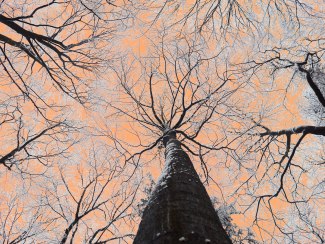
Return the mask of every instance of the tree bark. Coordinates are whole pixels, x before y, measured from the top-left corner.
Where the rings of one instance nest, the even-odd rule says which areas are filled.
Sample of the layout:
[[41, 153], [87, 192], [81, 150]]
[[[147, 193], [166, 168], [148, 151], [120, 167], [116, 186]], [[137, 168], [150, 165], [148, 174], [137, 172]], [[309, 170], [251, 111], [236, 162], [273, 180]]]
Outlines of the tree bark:
[[176, 138], [175, 132], [170, 132], [164, 139], [166, 150], [165, 154], [166, 158], [164, 170], [157, 184], [143, 213], [142, 219], [136, 236], [134, 242], [136, 244], [157, 244], [178, 243], [182, 242], [195, 244], [206, 243], [215, 243], [219, 244], [227, 243], [231, 243], [230, 239], [223, 228], [217, 214], [205, 189], [197, 174], [189, 157], [181, 147], [180, 143]]

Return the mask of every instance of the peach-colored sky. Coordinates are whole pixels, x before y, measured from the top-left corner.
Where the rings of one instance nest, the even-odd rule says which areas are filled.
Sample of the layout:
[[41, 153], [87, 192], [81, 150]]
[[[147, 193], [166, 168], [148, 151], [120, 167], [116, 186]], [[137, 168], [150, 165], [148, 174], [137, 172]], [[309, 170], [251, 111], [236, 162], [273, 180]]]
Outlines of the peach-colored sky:
[[[82, 178], [77, 173], [77, 165], [87, 171], [89, 162], [94, 158], [88, 159], [91, 146], [94, 142], [108, 146], [117, 145], [108, 137], [116, 133], [118, 138], [131, 144], [139, 144], [139, 136], [134, 133], [148, 133], [139, 126], [122, 119], [114, 117], [114, 111], [104, 104], [95, 106], [96, 110], [88, 109], [64, 97], [60, 92], [54, 89], [50, 83], [44, 83], [44, 88], [50, 95], [48, 99], [53, 103], [60, 103], [71, 106], [62, 112], [69, 118], [76, 120], [89, 127], [79, 135], [83, 140], [78, 144], [68, 150], [73, 159], [53, 159], [54, 166], [49, 172], [59, 179], [59, 165], [63, 165], [69, 174], [69, 181], [70, 189], [77, 197], [82, 194], [82, 183], [74, 185], [75, 181], [82, 182]], [[261, 84], [261, 80], [254, 76], [250, 81], [256, 88], [247, 88], [251, 94], [238, 93], [246, 111], [259, 111], [261, 105], [274, 107], [272, 115], [264, 120], [265, 125], [274, 130], [289, 128], [311, 122], [300, 114], [301, 103], [306, 102], [303, 98], [306, 87], [306, 83], [303, 79], [296, 77], [297, 82], [290, 87], [286, 96], [284, 93], [293, 71], [278, 75], [275, 79], [273, 85]], [[132, 59], [144, 61], [152, 55], [153, 44], [159, 45], [158, 33], [162, 26], [167, 26], [184, 15], [194, 1], [187, 1], [174, 14], [173, 18], [168, 14], [168, 19], [162, 15], [153, 25], [149, 26], [154, 13], [149, 11], [140, 13], [134, 20], [133, 26], [129, 29], [118, 33], [120, 36], [110, 44], [115, 55], [125, 54], [124, 64], [130, 63]], [[233, 191], [251, 175], [246, 171], [242, 171], [222, 152], [208, 159], [208, 166], [210, 174], [218, 185], [211, 182], [206, 186], [210, 196], [216, 197], [221, 201], [221, 189], [227, 203], [236, 202], [235, 206], [240, 208], [240, 204], [245, 204], [245, 198], [237, 202], [238, 195], [232, 196]], [[239, 44], [232, 34], [227, 35], [225, 39], [214, 39], [206, 33], [202, 33], [208, 47], [205, 54], [215, 53], [221, 49], [221, 45], [229, 45], [227, 56], [232, 63], [244, 62], [250, 54], [255, 52], [256, 40], [242, 30], [238, 38], [242, 38], [243, 43]], [[118, 79], [111, 70], [103, 68], [96, 75], [80, 72], [79, 76], [90, 80], [91, 85], [96, 83], [96, 79], [103, 80], [99, 86], [94, 89], [101, 97], [101, 101], [110, 101], [116, 97], [124, 96], [116, 84]], [[163, 153], [157, 156], [158, 149], [154, 149], [152, 153], [144, 155], [137, 175], [151, 174], [154, 179], [158, 178], [162, 168]], [[23, 180], [16, 174], [9, 172], [4, 167], [0, 171], [0, 184], [6, 187], [0, 192], [1, 208], [5, 208], [4, 197], [22, 187]], [[270, 236], [265, 232], [269, 231], [279, 235], [279, 231], [275, 229], [268, 211], [264, 208], [261, 216], [268, 219], [260, 223], [266, 231], [261, 233], [257, 227], [253, 227], [257, 240], [269, 242]], [[266, 40], [261, 37], [261, 42], [268, 46], [273, 40], [277, 45], [280, 39], [284, 39], [285, 31], [279, 20], [275, 19], [271, 26], [269, 34], [270, 38]], [[1, 156], [13, 147], [15, 138], [12, 136], [15, 128], [11, 125], [5, 125], [0, 128], [0, 136], [5, 138], [0, 151]], [[196, 34], [190, 28], [194, 26], [190, 23], [181, 29], [180, 25], [171, 26], [166, 32], [166, 40], [173, 40], [177, 37], [184, 35], [189, 39]], [[26, 124], [32, 124], [33, 130], [41, 130], [45, 122], [39, 117], [39, 124], [32, 120], [36, 114], [30, 103], [24, 102], [23, 107], [26, 118]], [[251, 226], [254, 219], [254, 211], [249, 211], [244, 214], [238, 214], [232, 216], [236, 224], [242, 228]], [[147, 81], [141, 75], [141, 66], [135, 60], [135, 69], [131, 72], [128, 81], [140, 79], [136, 91], [140, 91]], [[272, 205], [276, 211], [288, 211], [290, 205], [283, 202], [283, 197], [272, 199]], [[12, 84], [1, 86], [2, 91], [0, 98], [4, 94], [15, 94], [19, 92]], [[18, 41], [18, 35], [0, 23], [0, 32]], [[136, 230], [136, 223], [131, 226], [119, 222], [120, 233], [131, 229]], [[260, 73], [260, 77], [265, 84], [272, 78], [266, 70]], [[51, 119], [62, 113], [50, 109], [47, 114]], [[193, 163], [201, 175], [203, 172], [197, 159], [193, 158]], [[28, 183], [35, 186], [36, 192], [40, 180], [36, 178]], [[42, 79], [41, 71], [26, 79]], [[135, 152], [139, 150], [127, 144], [123, 144], [125, 148], [131, 152]], [[310, 182], [311, 175], [302, 175], [302, 183]], [[258, 191], [263, 192], [271, 189], [271, 184], [266, 184]], [[316, 140], [310, 137], [305, 146], [312, 147]], [[111, 189], [116, 189], [124, 178], [120, 177], [114, 184]], [[262, 177], [265, 165], [256, 172], [257, 177]], [[255, 14], [261, 14], [261, 10], [253, 1]], [[198, 137], [201, 142], [205, 142], [209, 132]], [[101, 219], [97, 222], [93, 220], [94, 226], [104, 224], [105, 219]], [[225, 64], [220, 61], [219, 69], [225, 71]], [[244, 129], [234, 122], [231, 126], [236, 129]], [[102, 154], [100, 160], [114, 160], [107, 155], [106, 159]], [[144, 143], [150, 142], [147, 137], [140, 137]], [[108, 189], [103, 195], [109, 197], [111, 193]], [[40, 170], [38, 165], [30, 165], [35, 170]], [[262, 92], [267, 85], [271, 92]], [[125, 172], [130, 173], [133, 169], [131, 165]], [[89, 219], [96, 218], [96, 214], [87, 216]], [[217, 121], [216, 125], [222, 126], [222, 121]], [[135, 200], [139, 200], [143, 195], [139, 194]], [[89, 30], [83, 30], [84, 35], [88, 34]], [[276, 169], [272, 169], [270, 174], [275, 174]], [[78, 233], [77, 238], [82, 238], [82, 233]], [[31, 187], [29, 191], [37, 195]], [[79, 38], [75, 35], [70, 41]], [[35, 66], [33, 73], [40, 68]], [[186, 33], [179, 34], [180, 29]], [[255, 164], [253, 158], [250, 166]], [[42, 145], [37, 149], [45, 149]], [[70, 206], [74, 206], [72, 198]], [[238, 75], [233, 78], [240, 80]], [[118, 202], [124, 199], [122, 195]], [[147, 184], [148, 179], [142, 180]], [[69, 33], [62, 33], [62, 37]], [[294, 136], [293, 141], [299, 139]], [[61, 185], [63, 193], [65, 188]], [[118, 65], [117, 61], [112, 65]]]

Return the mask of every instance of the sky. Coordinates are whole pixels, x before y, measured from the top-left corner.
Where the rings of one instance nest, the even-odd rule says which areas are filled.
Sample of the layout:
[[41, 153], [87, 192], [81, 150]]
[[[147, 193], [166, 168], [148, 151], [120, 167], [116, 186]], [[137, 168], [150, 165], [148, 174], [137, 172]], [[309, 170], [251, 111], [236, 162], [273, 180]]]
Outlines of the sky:
[[[135, 233], [140, 219], [137, 206], [146, 195], [150, 181], [158, 179], [164, 164], [164, 150], [160, 143], [139, 157], [138, 153], [154, 144], [162, 134], [158, 128], [134, 121], [141, 116], [138, 103], [150, 104], [150, 76], [156, 110], [167, 118], [171, 112], [173, 93], [186, 84], [184, 100], [179, 97], [174, 101], [181, 106], [206, 97], [210, 97], [195, 117], [189, 117], [189, 122], [179, 129], [189, 134], [194, 133], [211, 108], [215, 107], [209, 123], [205, 124], [196, 141], [213, 148], [226, 147], [218, 150], [203, 149], [206, 168], [201, 165], [200, 157], [189, 155], [211, 198], [217, 198], [217, 206], [233, 206], [237, 212], [231, 216], [240, 229], [251, 227], [257, 240], [267, 244], [278, 241], [307, 243], [319, 240], [315, 233], [321, 232], [325, 222], [320, 214], [325, 202], [322, 197], [324, 142], [320, 136], [307, 135], [297, 151], [289, 174], [284, 175], [285, 187], [290, 199], [308, 200], [307, 204], [298, 204], [303, 217], [299, 218], [297, 206], [289, 203], [283, 193], [258, 205], [255, 196], [277, 192], [287, 158], [277, 168], [286, 149], [286, 137], [268, 138], [258, 136], [266, 127], [273, 131], [305, 125], [323, 126], [323, 120], [314, 112], [313, 96], [304, 76], [293, 63], [303, 62], [307, 52], [316, 52], [315, 65], [322, 72], [324, 45], [321, 35], [323, 31], [323, 8], [318, 2], [305, 1], [307, 12], [298, 5], [298, 17], [289, 9], [294, 9], [294, 3], [279, 2], [278, 11], [273, 1], [237, 1], [232, 7], [223, 1], [219, 7], [210, 1], [148, 2], [131, 2], [117, 1], [112, 4], [93, 0], [85, 5], [78, 1], [68, 1], [63, 4], [46, 5], [32, 16], [17, 22], [22, 27], [37, 34], [62, 40], [63, 46], [39, 39], [30, 40], [0, 20], [0, 34], [27, 46], [46, 61], [46, 65], [35, 61], [22, 50], [1, 40], [1, 122], [0, 133], [2, 138], [0, 155], [5, 155], [46, 129], [46, 133], [11, 158], [12, 169], [1, 165], [0, 180], [3, 186], [0, 196], [2, 235], [14, 239], [23, 229], [27, 229], [46, 244], [63, 238], [65, 230], [77, 216], [83, 216], [74, 238], [77, 243], [96, 233], [96, 229], [107, 226], [101, 238], [113, 238], [126, 235], [124, 239], [112, 240], [112, 243], [132, 243], [128, 233]], [[48, 1], [12, 1], [1, 3], [0, 14], [10, 18], [25, 15]], [[189, 149], [198, 152], [198, 145], [180, 136]], [[301, 135], [292, 135], [290, 151], [291, 154]], [[67, 56], [58, 56], [55, 50], [48, 47], [52, 44]], [[296, 234], [286, 236], [278, 229]], [[153, 115], [151, 109], [145, 108], [148, 114]], [[67, 23], [63, 28], [52, 28]], [[172, 123], [180, 117], [177, 113]], [[314, 68], [313, 64], [308, 63], [308, 68]], [[45, 22], [47, 26], [36, 26]], [[211, 93], [220, 86], [217, 93]], [[210, 178], [205, 178], [208, 171]]]

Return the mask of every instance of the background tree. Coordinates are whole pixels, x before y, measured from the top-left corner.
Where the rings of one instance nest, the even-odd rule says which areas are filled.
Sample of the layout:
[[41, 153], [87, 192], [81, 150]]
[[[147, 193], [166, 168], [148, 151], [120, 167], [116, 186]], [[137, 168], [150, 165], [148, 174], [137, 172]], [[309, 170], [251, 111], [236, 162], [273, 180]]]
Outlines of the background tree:
[[[7, 187], [2, 190], [0, 199], [2, 231], [0, 239], [7, 243], [23, 243], [43, 240], [52, 243], [83, 240], [93, 242], [116, 240], [126, 241], [131, 235], [128, 231], [119, 229], [118, 222], [130, 217], [129, 207], [133, 202], [137, 188], [137, 183], [130, 187], [125, 186], [132, 182], [124, 167], [120, 166], [117, 158], [109, 162], [112, 151], [106, 151], [96, 157], [106, 156], [106, 162], [85, 162], [87, 155], [83, 154], [84, 160], [79, 155], [77, 143], [82, 142], [87, 151], [91, 146], [84, 131], [89, 121], [80, 121], [81, 114], [91, 105], [96, 94], [91, 91], [96, 84], [95, 80], [98, 70], [105, 69], [113, 55], [111, 45], [116, 33], [126, 26], [131, 15], [131, 9], [126, 7], [127, 2], [116, 3], [112, 1], [54, 1], [0, 1], [0, 75], [1, 79], [0, 108], [0, 132], [2, 139], [0, 155], [1, 165], [0, 173], [2, 185]], [[94, 224], [89, 216], [102, 221]]]
[[69, 121], [58, 117], [53, 120], [49, 120], [37, 119], [34, 113], [27, 112], [18, 97], [9, 98], [7, 96], [7, 100], [1, 100], [1, 124], [2, 146], [0, 152], [0, 165], [6, 167], [3, 169], [14, 170], [25, 174], [34, 175], [38, 175], [47, 170], [57, 158], [65, 158], [70, 148], [79, 141], [79, 137], [76, 132], [82, 127], [75, 122]]
[[[130, 231], [134, 214], [131, 207], [134, 203], [141, 178], [138, 174], [131, 177], [120, 156], [105, 144], [97, 143], [90, 151], [87, 158], [87, 153], [83, 152], [83, 158], [70, 159], [66, 162], [62, 162], [44, 177], [38, 177], [36, 184], [29, 185], [17, 184], [17, 189], [20, 195], [9, 195], [1, 200], [0, 205], [2, 210], [0, 215], [1, 229], [0, 236], [5, 243], [23, 243], [36, 242], [41, 240], [50, 243], [77, 243], [81, 242], [94, 243], [106, 243], [112, 241], [118, 241], [122, 243], [129, 243], [133, 235]], [[7, 195], [3, 191], [2, 196]]]
[[108, 57], [98, 52], [98, 50], [103, 51], [108, 42], [113, 38], [113, 33], [119, 24], [123, 23], [128, 16], [127, 10], [124, 5], [117, 5], [113, 2], [102, 3], [97, 1], [63, 1], [52, 0], [29, 4], [25, 2], [15, 1], [1, 1], [1, 10], [0, 21], [3, 31], [0, 37], [2, 58], [1, 63], [4, 73], [25, 98], [36, 104], [36, 100], [42, 100], [39, 94], [34, 90], [29, 77], [40, 70], [44, 71], [42, 81], [52, 82], [55, 87], [71, 97], [82, 103], [86, 102], [87, 96], [86, 90], [89, 85], [89, 78], [84, 76], [84, 71], [90, 71], [98, 69]]
[[28, 206], [25, 201], [30, 197], [22, 192], [18, 193], [14, 193], [10, 195], [6, 195], [5, 192], [0, 192], [2, 193], [1, 202], [0, 201], [1, 207], [0, 221], [1, 225], [0, 236], [3, 243], [22, 243], [26, 242], [30, 240], [36, 240], [47, 228], [50, 223], [43, 219], [45, 217], [43, 212], [41, 211], [41, 207]]
[[[39, 233], [46, 233], [48, 240], [58, 242], [63, 239], [65, 230], [76, 220], [66, 239], [87, 240], [99, 229], [92, 226], [92, 218], [102, 212], [96, 209], [85, 217], [80, 218], [91, 202], [92, 187], [97, 184], [97, 193], [103, 188], [97, 183], [109, 179], [110, 175], [99, 174], [89, 165], [79, 174], [77, 165], [63, 162], [77, 162], [83, 155], [76, 142], [84, 149], [91, 148], [92, 140], [114, 147], [121, 157], [120, 167], [126, 182], [148, 172], [156, 179], [162, 169], [164, 128], [175, 129], [183, 148], [190, 156], [210, 195], [219, 197], [221, 205], [227, 204], [239, 210], [231, 216], [242, 229], [250, 224], [258, 240], [265, 242], [306, 242], [321, 243], [324, 239], [324, 223], [321, 218], [324, 180], [322, 176], [324, 161], [322, 101], [324, 33], [321, 23], [324, 16], [317, 2], [307, 1], [198, 1], [182, 3], [178, 1], [158, 1], [135, 4], [128, 1], [53, 1], [41, 2], [2, 1], [0, 11], [1, 45], [0, 68], [1, 81], [0, 106], [0, 133], [2, 137], [0, 179], [6, 187], [1, 195], [3, 215], [13, 216], [12, 206], [22, 206], [19, 197], [29, 199], [31, 206], [41, 206], [38, 218], [30, 217], [30, 206], [17, 207], [17, 212], [23, 210], [24, 221], [15, 222], [16, 229], [10, 240], [27, 237], [28, 232], [36, 240], [42, 239]], [[131, 242], [128, 235], [135, 232], [139, 218], [133, 215], [129, 223], [117, 222], [128, 230], [120, 234], [111, 225], [100, 239], [125, 237], [125, 242]], [[44, 206], [37, 201], [51, 196], [66, 199], [63, 211], [57, 209], [59, 203], [55, 197]], [[127, 25], [135, 6], [139, 10], [132, 29], [122, 29]], [[53, 209], [66, 216], [64, 227], [58, 229], [55, 220], [64, 220]], [[126, 55], [117, 62], [110, 62], [112, 52]], [[17, 185], [29, 189], [25, 195], [8, 187]], [[115, 43], [110, 43], [117, 30], [124, 35]], [[77, 212], [74, 198], [86, 207]], [[87, 237], [79, 237], [85, 228], [89, 231]], [[48, 191], [38, 194], [39, 184]], [[85, 124], [93, 129], [85, 136]], [[81, 182], [85, 182], [74, 188], [73, 180]], [[143, 188], [148, 180], [144, 177], [140, 183]], [[84, 190], [89, 199], [79, 198]], [[98, 149], [98, 157], [108, 152]], [[54, 221], [48, 229], [45, 220]], [[44, 217], [45, 226], [37, 222]], [[133, 194], [122, 194], [122, 200]], [[97, 166], [104, 169], [109, 163]], [[62, 179], [68, 183], [69, 193]], [[107, 216], [113, 209], [105, 209]], [[120, 188], [112, 188], [123, 191], [130, 188]], [[11, 229], [8, 220], [4, 226]], [[105, 218], [108, 224], [113, 219]], [[83, 109], [91, 107], [93, 111]], [[108, 199], [106, 195], [100, 201]]]
[[[318, 211], [314, 206], [322, 205], [323, 181], [317, 173], [324, 171], [322, 166], [324, 149], [322, 145], [325, 131], [322, 121], [323, 100], [325, 94], [322, 87], [322, 78], [323, 74], [319, 68], [323, 66], [323, 57], [324, 49], [321, 35], [316, 31], [308, 31], [311, 24], [315, 24], [315, 18], [305, 22], [304, 29], [300, 30], [298, 36], [294, 35], [289, 36], [290, 29], [281, 31], [284, 35], [276, 43], [255, 44], [256, 51], [247, 56], [245, 62], [236, 65], [236, 72], [246, 75], [251, 78], [251, 84], [257, 94], [271, 94], [276, 97], [277, 101], [267, 101], [261, 96], [257, 96], [264, 108], [258, 113], [249, 115], [256, 126], [250, 133], [246, 134], [245, 139], [255, 143], [247, 147], [247, 154], [250, 159], [254, 154], [258, 163], [255, 167], [250, 168], [252, 171], [237, 191], [238, 194], [243, 188], [251, 192], [251, 202], [246, 208], [256, 207], [255, 221], [258, 225], [261, 208], [269, 212], [268, 216], [272, 218], [274, 225], [281, 233], [286, 235], [291, 242], [302, 240], [322, 243], [324, 239], [324, 234], [321, 227], [324, 223], [316, 217]], [[270, 121], [269, 115], [274, 112], [280, 114], [277, 106], [282, 108], [282, 114], [291, 117], [293, 121], [287, 121], [283, 118], [282, 126]], [[280, 203], [292, 211], [290, 215], [284, 211], [278, 211], [276, 206]], [[305, 89], [313, 99], [305, 99], [303, 95]], [[307, 113], [302, 111], [300, 107], [309, 108]], [[260, 43], [264, 43], [262, 38]], [[282, 38], [286, 38], [284, 42]]]
[[83, 105], [89, 105], [92, 83], [96, 75], [97, 70], [106, 66], [112, 56], [109, 46], [117, 30], [126, 25], [131, 12], [124, 3], [107, 2], [103, 4], [99, 1], [52, 1], [0, 1], [0, 75], [1, 79], [0, 108], [0, 132], [5, 144], [0, 153], [0, 164], [10, 169], [22, 161], [28, 162], [37, 161], [45, 166], [49, 159], [59, 155], [63, 156], [67, 151], [77, 140], [71, 138], [70, 132], [76, 132], [78, 126], [72, 126], [69, 117], [71, 106], [79, 106], [70, 101], [69, 97]]
[[259, 36], [264, 31], [268, 32], [275, 30], [274, 25], [283, 24], [291, 27], [296, 30], [304, 27], [305, 20], [312, 18], [324, 18], [323, 13], [319, 10], [317, 1], [275, 1], [271, 0], [249, 1], [240, 1], [234, 0], [228, 1], [220, 0], [216, 1], [206, 0], [196, 0], [191, 2], [171, 1], [161, 0], [163, 1], [150, 1], [146, 6], [148, 10], [152, 11], [153, 15], [148, 20], [149, 26], [153, 26], [158, 22], [162, 21], [166, 27], [179, 26], [184, 30], [196, 33], [200, 33], [208, 37], [220, 39], [230, 37], [240, 40], [243, 33]]

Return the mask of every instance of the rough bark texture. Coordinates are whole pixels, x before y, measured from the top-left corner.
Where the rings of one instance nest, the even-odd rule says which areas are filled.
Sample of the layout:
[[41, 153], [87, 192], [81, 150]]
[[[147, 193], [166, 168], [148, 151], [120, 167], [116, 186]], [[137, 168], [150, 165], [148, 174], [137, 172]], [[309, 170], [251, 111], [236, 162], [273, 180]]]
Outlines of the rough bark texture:
[[194, 244], [207, 243], [231, 243], [231, 242], [221, 224], [216, 212], [206, 191], [197, 174], [189, 157], [181, 148], [180, 143], [176, 138], [175, 134], [170, 134], [164, 141], [166, 148], [166, 161], [164, 170], [149, 201], [144, 211], [137, 235], [134, 241], [135, 244], [144, 244], [155, 243], [153, 244], [181, 243], [181, 242]]

